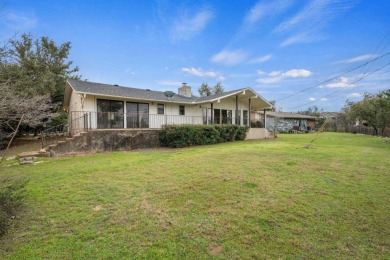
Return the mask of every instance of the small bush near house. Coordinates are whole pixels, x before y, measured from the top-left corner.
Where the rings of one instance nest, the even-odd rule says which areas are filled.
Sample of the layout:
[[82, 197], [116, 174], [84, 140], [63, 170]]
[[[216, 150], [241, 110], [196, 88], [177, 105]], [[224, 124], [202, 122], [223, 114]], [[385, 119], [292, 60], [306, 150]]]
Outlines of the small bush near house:
[[165, 125], [160, 133], [160, 141], [162, 146], [177, 148], [198, 145], [204, 145], [239, 140], [244, 140], [249, 127], [244, 126], [232, 125]]
[[237, 132], [236, 139], [237, 140], [245, 140], [247, 133], [249, 129], [249, 127], [247, 126], [243, 126], [239, 127]]
[[13, 178], [1, 177], [0, 180], [0, 237], [4, 235], [7, 231], [9, 224], [10, 219], [14, 217], [23, 204], [25, 196], [24, 192], [24, 188], [28, 182], [28, 180], [24, 178]]

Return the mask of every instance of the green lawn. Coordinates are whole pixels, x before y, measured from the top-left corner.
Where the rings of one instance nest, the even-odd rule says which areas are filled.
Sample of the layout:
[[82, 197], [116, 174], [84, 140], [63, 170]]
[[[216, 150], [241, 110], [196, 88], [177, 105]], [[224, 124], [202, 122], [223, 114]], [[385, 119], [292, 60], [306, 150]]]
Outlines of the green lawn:
[[167, 149], [130, 152], [100, 153], [76, 158], [42, 159], [41, 164], [25, 166], [0, 166], [1, 174], [29, 176], [27, 207], [24, 213], [16, 218], [10, 231], [0, 242], [0, 258], [15, 259], [39, 258], [60, 259], [92, 259], [101, 258], [150, 259], [154, 258], [196, 259], [225, 258], [230, 259], [271, 258], [390, 259], [390, 139], [359, 135], [334, 133], [322, 133], [311, 149], [302, 148], [313, 138], [314, 134], [282, 135], [273, 140], [247, 141], [183, 149]]

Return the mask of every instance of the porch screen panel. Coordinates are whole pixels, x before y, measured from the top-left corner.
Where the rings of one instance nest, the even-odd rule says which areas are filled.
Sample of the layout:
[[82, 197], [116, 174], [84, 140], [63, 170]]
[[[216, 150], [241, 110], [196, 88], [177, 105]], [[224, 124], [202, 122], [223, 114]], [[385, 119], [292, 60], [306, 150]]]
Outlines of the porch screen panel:
[[138, 104], [138, 108], [139, 122], [140, 128], [149, 128], [149, 104], [144, 103], [140, 103]]
[[138, 103], [128, 102], [127, 103], [127, 128], [139, 128], [138, 119]]
[[124, 126], [124, 119], [123, 114], [124, 110], [123, 106], [123, 102], [120, 101], [116, 101], [99, 99], [97, 101], [97, 128], [102, 129], [119, 128], [123, 128]]
[[214, 109], [214, 122], [212, 123], [216, 124], [220, 124], [221, 123], [220, 119], [221, 117], [221, 113], [220, 109]]
[[105, 129], [110, 128], [109, 119], [110, 105], [110, 101], [108, 100], [99, 100], [98, 98], [97, 103], [97, 128], [101, 129]]
[[111, 128], [124, 128], [124, 106], [123, 102], [119, 101], [111, 101]]
[[241, 110], [236, 110], [236, 115], [235, 119], [236, 117], [236, 121], [235, 124], [237, 125], [241, 125]]
[[248, 126], [248, 111], [247, 110], [243, 110], [243, 125]]
[[207, 111], [208, 109], [207, 108], [203, 108], [202, 111], [202, 116], [203, 124], [206, 125], [207, 125], [208, 122], [207, 121], [208, 116]]
[[127, 128], [149, 128], [149, 104], [145, 103], [144, 103], [127, 102]]
[[222, 124], [232, 124], [232, 110], [221, 110], [222, 114]]

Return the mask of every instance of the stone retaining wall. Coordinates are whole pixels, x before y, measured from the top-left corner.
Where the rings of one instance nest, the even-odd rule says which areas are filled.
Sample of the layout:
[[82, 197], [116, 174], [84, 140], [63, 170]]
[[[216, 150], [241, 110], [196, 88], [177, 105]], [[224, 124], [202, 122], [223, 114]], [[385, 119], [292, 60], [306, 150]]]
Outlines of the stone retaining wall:
[[89, 131], [59, 143], [55, 145], [51, 145], [48, 150], [51, 156], [55, 157], [71, 153], [80, 152], [103, 151], [125, 151], [137, 149], [152, 148], [156, 148], [160, 146], [159, 135], [160, 130], [122, 130], [124, 129], [117, 130], [111, 129], [113, 130], [99, 130]]

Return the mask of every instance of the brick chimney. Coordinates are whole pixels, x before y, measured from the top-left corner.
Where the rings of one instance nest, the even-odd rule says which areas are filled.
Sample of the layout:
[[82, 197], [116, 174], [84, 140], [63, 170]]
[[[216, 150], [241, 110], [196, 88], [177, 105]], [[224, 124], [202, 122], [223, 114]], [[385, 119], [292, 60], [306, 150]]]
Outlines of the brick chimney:
[[191, 89], [191, 87], [186, 85], [188, 83], [182, 83], [182, 88], [181, 86], [178, 90], [178, 94], [183, 96], [190, 97], [192, 96]]

